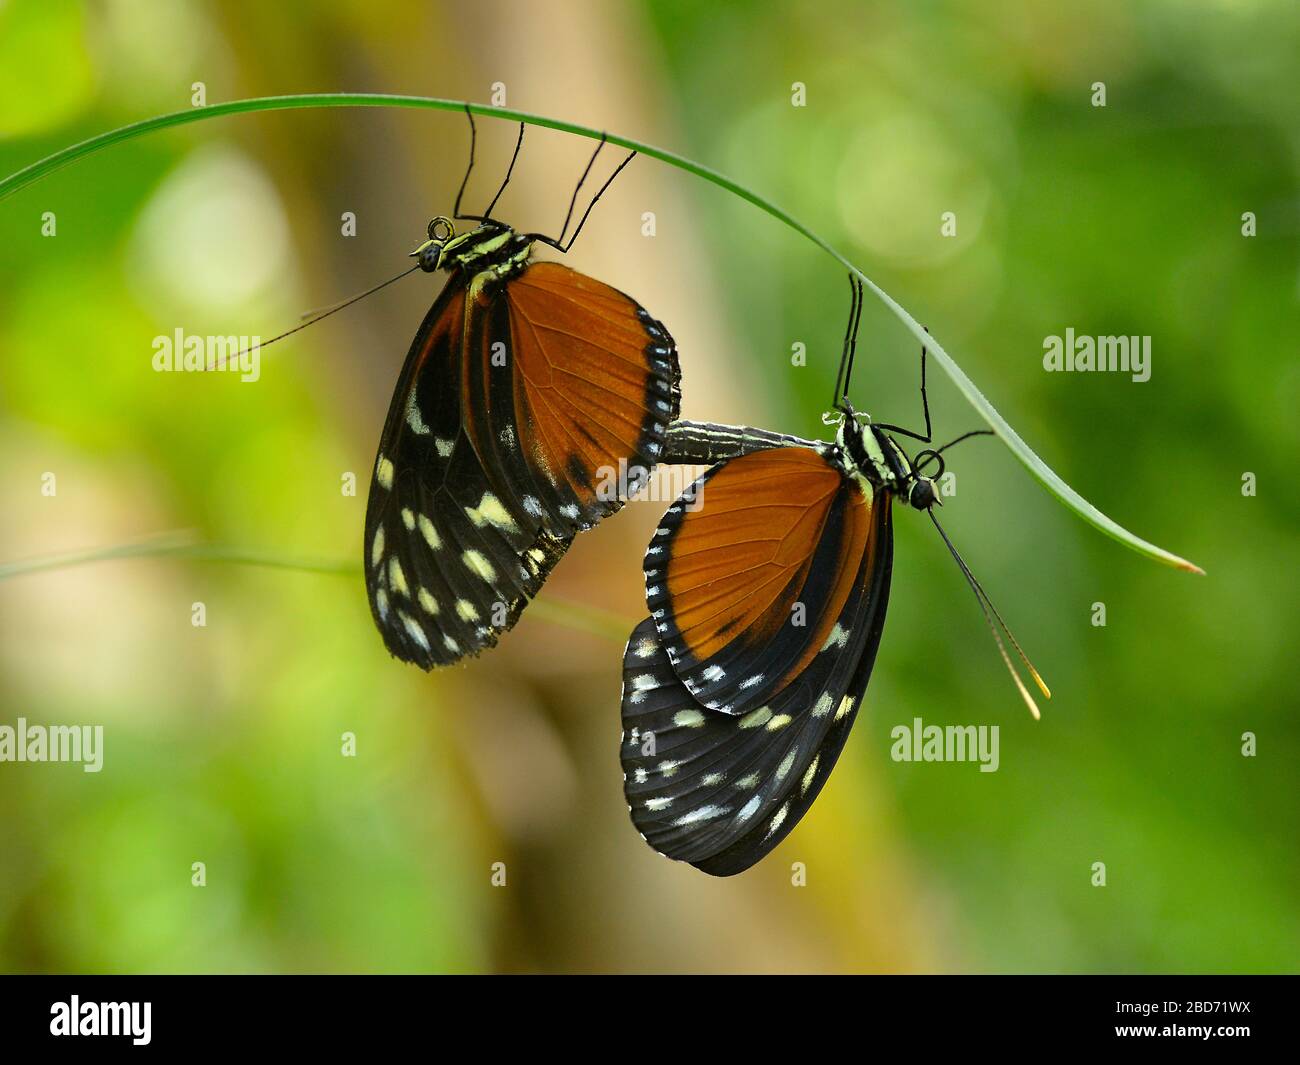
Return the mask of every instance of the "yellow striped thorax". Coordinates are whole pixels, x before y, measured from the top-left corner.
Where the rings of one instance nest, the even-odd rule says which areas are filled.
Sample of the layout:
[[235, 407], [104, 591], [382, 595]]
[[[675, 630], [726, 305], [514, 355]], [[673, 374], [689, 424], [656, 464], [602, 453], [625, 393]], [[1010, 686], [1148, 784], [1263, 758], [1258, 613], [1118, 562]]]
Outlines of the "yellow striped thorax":
[[450, 271], [461, 270], [473, 277], [476, 287], [492, 280], [505, 280], [522, 271], [531, 257], [533, 239], [496, 220], [483, 221], [473, 229], [458, 235], [451, 220], [441, 215], [429, 223], [427, 240], [411, 253], [425, 272], [433, 272], [440, 268]]

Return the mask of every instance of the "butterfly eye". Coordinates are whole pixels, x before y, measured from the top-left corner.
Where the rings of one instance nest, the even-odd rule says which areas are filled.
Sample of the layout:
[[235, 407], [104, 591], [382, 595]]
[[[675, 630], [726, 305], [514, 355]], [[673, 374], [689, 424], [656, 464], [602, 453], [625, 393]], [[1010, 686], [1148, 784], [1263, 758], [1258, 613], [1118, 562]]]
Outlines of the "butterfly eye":
[[451, 220], [443, 216], [437, 216], [429, 222], [427, 230], [429, 239], [443, 244], [454, 236], [455, 231]]
[[937, 502], [937, 497], [934, 490], [933, 482], [927, 478], [920, 478], [914, 482], [909, 492], [908, 501], [911, 506], [919, 510], [926, 510]]
[[442, 251], [442, 245], [431, 240], [414, 254], [419, 260], [419, 266], [425, 273], [432, 273], [437, 270], [440, 264]]

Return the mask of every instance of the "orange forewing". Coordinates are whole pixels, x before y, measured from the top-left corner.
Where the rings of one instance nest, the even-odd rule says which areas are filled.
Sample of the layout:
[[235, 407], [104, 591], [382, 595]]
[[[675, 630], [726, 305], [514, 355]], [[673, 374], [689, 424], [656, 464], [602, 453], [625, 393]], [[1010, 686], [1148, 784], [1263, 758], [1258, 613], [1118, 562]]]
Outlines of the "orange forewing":
[[647, 350], [649, 339], [637, 303], [609, 286], [556, 263], [538, 262], [509, 283], [508, 295], [517, 405], [529, 412], [534, 435], [532, 456], [542, 468], [561, 476], [580, 466], [591, 482], [584, 485], [581, 475], [570, 477], [584, 502], [594, 502], [595, 473], [603, 468], [617, 469], [619, 460], [639, 453], [647, 428], [660, 434], [673, 415], [669, 397], [650, 387], [653, 374]]
[[843, 513], [835, 579], [825, 601], [807, 604], [809, 639], [796, 667], [787, 673], [787, 679], [802, 671], [823, 645], [850, 592], [870, 532], [871, 501], [822, 456], [809, 448], [789, 447], [757, 452], [728, 462], [704, 482], [699, 510], [686, 512], [673, 539], [667, 570], [667, 589], [675, 624], [695, 663], [704, 663], [739, 638], [753, 644], [763, 644], [788, 622], [805, 582], [838, 494], [852, 493]]

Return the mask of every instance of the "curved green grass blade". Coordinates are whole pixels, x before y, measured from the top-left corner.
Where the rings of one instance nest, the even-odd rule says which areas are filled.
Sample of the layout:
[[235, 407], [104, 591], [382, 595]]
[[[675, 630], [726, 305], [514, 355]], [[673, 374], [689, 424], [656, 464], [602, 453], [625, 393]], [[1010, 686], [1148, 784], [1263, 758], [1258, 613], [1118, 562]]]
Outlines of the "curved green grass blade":
[[[933, 337], [885, 292], [854, 268], [849, 267], [908, 328], [926, 349], [930, 358], [936, 358], [957, 387], [998, 436], [1041, 484], [1086, 521], [1129, 548], [1165, 564], [1195, 574], [1204, 575], [1204, 570], [1192, 562], [1143, 539], [1121, 526], [1086, 500], [1053, 471], [1023, 440]], [[826, 249], [839, 258], [833, 249]]]
[[[197, 561], [229, 563], [311, 573], [361, 578], [360, 561], [308, 557], [201, 542], [191, 533], [179, 530], [117, 545], [56, 554], [0, 564], [0, 581], [38, 573], [44, 573], [98, 562], [143, 558], [177, 558]], [[533, 616], [624, 645], [636, 623], [633, 619], [576, 602], [549, 596], [530, 604]]]
[[[1046, 465], [1002, 417], [932, 335], [928, 334], [899, 304], [822, 237], [770, 201], [716, 171], [677, 154], [615, 134], [607, 134], [608, 142], [647, 155], [697, 176], [749, 202], [814, 243], [862, 281], [931, 353], [975, 410], [1038, 481], [1080, 517], [1129, 548], [1165, 564], [1194, 573], [1203, 573], [1200, 567], [1131, 533], [1090, 504]], [[55, 153], [1, 180], [0, 201], [68, 164], [119, 143], [160, 130], [235, 114], [306, 108], [343, 107], [392, 107], [459, 111], [467, 107], [476, 114], [517, 121], [594, 139], [605, 135], [589, 127], [516, 110], [446, 99], [399, 95], [340, 93], [263, 97], [220, 103], [159, 116], [104, 133]]]
[[54, 571], [97, 562], [141, 558], [173, 557], [201, 561], [214, 561], [335, 575], [360, 575], [361, 563], [281, 554], [200, 542], [192, 532], [174, 531], [107, 547], [68, 552], [9, 562], [0, 564], [0, 581], [31, 574]]

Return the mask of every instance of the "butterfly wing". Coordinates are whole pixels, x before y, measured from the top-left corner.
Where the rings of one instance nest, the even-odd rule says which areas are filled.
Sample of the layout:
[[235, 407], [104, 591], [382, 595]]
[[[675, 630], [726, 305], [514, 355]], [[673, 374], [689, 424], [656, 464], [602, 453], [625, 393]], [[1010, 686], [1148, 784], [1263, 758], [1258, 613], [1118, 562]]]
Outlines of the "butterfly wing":
[[622, 708], [624, 789], [634, 824], [650, 845], [670, 858], [686, 861], [713, 875], [725, 876], [743, 871], [772, 850], [807, 812], [838, 758], [866, 689], [884, 625], [892, 563], [891, 495], [878, 491], [870, 501], [864, 495], [853, 504], [865, 511], [871, 527], [862, 555], [851, 568], [853, 585], [834, 622], [838, 638], [819, 651], [812, 664], [767, 703], [740, 715], [722, 713], [699, 703], [679, 678], [652, 617], [636, 626], [625, 652]]
[[662, 453], [665, 429], [679, 403], [677, 353], [668, 332], [627, 295], [557, 264], [535, 263], [510, 280], [486, 285], [455, 273], [426, 317], [404, 365], [380, 442], [367, 510], [365, 541], [366, 579], [372, 614], [391, 654], [427, 669], [481, 652], [512, 627], [575, 535], [623, 505], [610, 470], [649, 469]]
[[872, 510], [860, 484], [844, 475], [819, 449], [792, 445], [759, 451], [716, 465], [693, 486], [693, 499], [670, 507], [649, 546], [644, 562], [648, 605], [666, 653], [685, 687], [705, 707], [741, 715], [765, 704], [811, 665], [822, 648], [843, 638], [836, 625], [853, 590], [858, 568], [870, 535]]
[[[540, 509], [547, 527], [573, 532], [588, 528], [623, 505], [616, 488], [620, 472], [631, 494], [639, 487], [664, 451], [667, 428], [680, 411], [679, 372], [674, 344], [662, 325], [622, 292], [555, 262], [538, 262], [507, 284], [505, 294], [484, 318], [487, 357], [479, 364], [487, 378], [470, 396], [486, 395], [486, 403], [471, 403], [475, 418], [486, 409], [490, 431], [473, 433], [484, 453], [496, 448], [502, 468], [513, 478], [530, 509]], [[509, 338], [507, 356], [514, 373], [501, 374], [489, 348]], [[517, 435], [522, 465], [511, 447]]]

